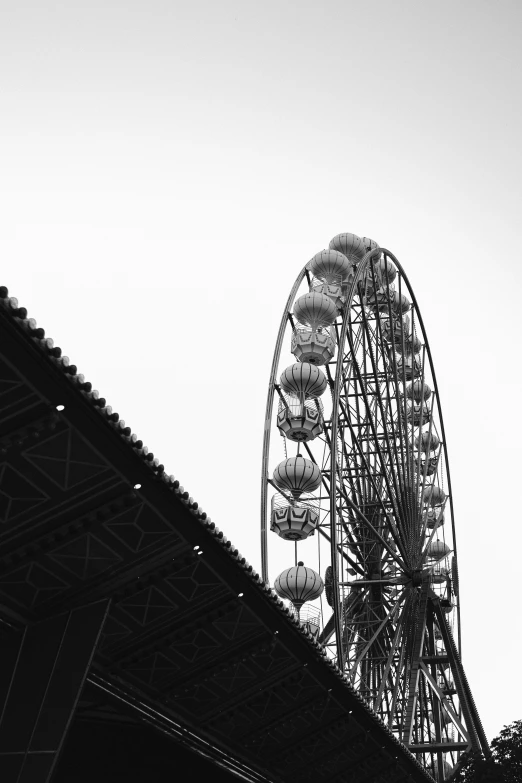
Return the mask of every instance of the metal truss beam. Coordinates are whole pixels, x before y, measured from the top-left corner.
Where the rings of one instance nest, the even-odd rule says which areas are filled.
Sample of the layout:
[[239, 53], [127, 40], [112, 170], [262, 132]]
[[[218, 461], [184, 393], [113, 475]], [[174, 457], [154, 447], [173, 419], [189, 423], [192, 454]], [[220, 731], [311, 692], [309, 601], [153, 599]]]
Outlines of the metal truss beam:
[[445, 647], [450, 659], [450, 665], [454, 677], [459, 699], [464, 715], [466, 726], [470, 736], [470, 741], [475, 752], [481, 752], [488, 756], [492, 754], [476, 708], [460, 657], [438, 598], [432, 598], [435, 613], [443, 639]]
[[426, 626], [426, 615], [428, 595], [428, 588], [427, 584], [423, 584], [420, 595], [420, 604], [418, 612], [418, 623], [414, 639], [413, 652], [408, 687], [408, 701], [406, 705], [402, 742], [408, 746], [411, 742], [414, 727], [416, 706], [418, 697], [418, 684], [420, 672], [420, 664]]
[[442, 742], [440, 743], [427, 743], [410, 745], [409, 748], [410, 752], [417, 754], [428, 753], [456, 751], [465, 751], [470, 748], [466, 742]]

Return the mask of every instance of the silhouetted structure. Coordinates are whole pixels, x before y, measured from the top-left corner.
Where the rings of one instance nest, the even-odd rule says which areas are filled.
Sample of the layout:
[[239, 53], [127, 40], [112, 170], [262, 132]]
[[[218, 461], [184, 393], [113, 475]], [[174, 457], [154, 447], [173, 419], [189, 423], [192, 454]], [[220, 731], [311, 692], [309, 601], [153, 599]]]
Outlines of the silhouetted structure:
[[[376, 717], [330, 661], [313, 634], [306, 631], [191, 497], [137, 438], [13, 298], [2, 287], [0, 294], [0, 447], [2, 455], [0, 499], [0, 602], [2, 664], [0, 668], [0, 767], [2, 783], [44, 783], [57, 770], [56, 780], [119, 780], [114, 764], [136, 767], [155, 764], [161, 756], [168, 776], [170, 752], [175, 763], [186, 747], [250, 781], [366, 781], [396, 783], [431, 779], [417, 762]], [[141, 779], [150, 779], [148, 766]]]

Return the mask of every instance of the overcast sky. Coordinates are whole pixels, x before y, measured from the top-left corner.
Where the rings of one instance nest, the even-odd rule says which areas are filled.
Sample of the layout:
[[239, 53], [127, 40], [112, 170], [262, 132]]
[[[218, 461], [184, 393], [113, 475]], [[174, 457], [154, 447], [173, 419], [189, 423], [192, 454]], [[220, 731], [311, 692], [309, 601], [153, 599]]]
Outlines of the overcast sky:
[[38, 322], [251, 561], [259, 565], [259, 483], [265, 396], [277, 327], [292, 282], [303, 264], [341, 231], [370, 236], [396, 254], [412, 282], [430, 339], [444, 412], [453, 483], [462, 590], [463, 660], [489, 738], [522, 714], [520, 589], [521, 521], [520, 397], [521, 393], [520, 311], [521, 105], [521, 3], [508, 0], [317, 2], [146, 1], [17, 2], [0, 5], [0, 186], [2, 281]]

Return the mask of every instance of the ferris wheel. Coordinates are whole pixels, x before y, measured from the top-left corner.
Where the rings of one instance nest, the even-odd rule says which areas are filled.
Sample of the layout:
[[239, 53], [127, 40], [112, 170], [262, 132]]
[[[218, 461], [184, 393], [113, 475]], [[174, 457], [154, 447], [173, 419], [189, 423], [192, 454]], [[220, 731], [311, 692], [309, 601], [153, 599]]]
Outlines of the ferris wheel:
[[263, 577], [289, 605], [297, 617], [336, 662], [362, 698], [438, 780], [446, 780], [464, 752], [490, 752], [460, 659], [460, 613], [456, 539], [450, 478], [442, 414], [430, 349], [420, 312], [408, 279], [395, 256], [372, 240], [345, 233], [338, 235], [302, 269], [292, 287], [279, 329], [269, 383], [262, 462], [261, 539]]

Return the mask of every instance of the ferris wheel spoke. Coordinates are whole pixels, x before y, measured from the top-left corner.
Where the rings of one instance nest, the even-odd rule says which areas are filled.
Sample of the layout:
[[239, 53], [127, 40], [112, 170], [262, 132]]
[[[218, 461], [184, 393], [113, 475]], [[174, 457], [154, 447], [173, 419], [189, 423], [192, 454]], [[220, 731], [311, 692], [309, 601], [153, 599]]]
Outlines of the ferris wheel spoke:
[[[346, 555], [345, 556], [352, 567], [359, 571], [364, 576], [364, 570], [360, 569], [358, 563], [352, 560]], [[305, 442], [305, 447], [310, 457], [315, 464], [317, 464], [310, 449]], [[330, 491], [329, 483], [324, 475], [323, 471], [323, 481], [327, 490]], [[331, 538], [321, 529], [319, 531], [331, 544]], [[342, 519], [341, 509], [339, 507], [337, 510]], [[355, 545], [358, 543], [354, 540], [353, 543]], [[325, 436], [328, 438], [328, 435]]]
[[[326, 624], [322, 633], [319, 638], [325, 645], [328, 642], [336, 631], [335, 616], [332, 615]], [[348, 615], [352, 608], [352, 603], [353, 604], [359, 601], [359, 596], [351, 594], [344, 598], [342, 605], [343, 621], [346, 624]]]
[[[338, 544], [338, 553], [353, 569], [357, 571], [362, 575], [364, 575], [364, 572], [359, 565], [357, 561], [352, 560], [343, 548]], [[331, 539], [329, 535], [325, 532], [323, 528], [318, 528], [319, 535], [321, 535], [327, 542], [331, 544]]]
[[[373, 373], [375, 378], [375, 398], [380, 409], [382, 422], [388, 455], [392, 455], [394, 451], [391, 446], [387, 426], [387, 418], [384, 409], [383, 401], [380, 388], [380, 383], [378, 382], [376, 361], [370, 349], [370, 356], [372, 364]], [[393, 498], [393, 492], [389, 483], [387, 467], [390, 466], [390, 471], [394, 486], [393, 489], [398, 496], [399, 492], [397, 478], [393, 470], [392, 463], [384, 458], [382, 451], [379, 445], [379, 438], [375, 436], [375, 444], [383, 470], [387, 485], [389, 496]], [[364, 313], [363, 315], [363, 321], [366, 328], [368, 328], [368, 322]], [[365, 393], [365, 401], [368, 399]]]
[[[376, 491], [376, 497], [378, 497], [383, 511], [390, 524], [390, 529], [392, 532], [393, 537], [404, 558], [405, 556], [403, 546], [399, 532], [389, 518], [389, 513], [385, 506], [380, 492], [377, 491], [374, 478], [373, 473], [369, 468], [364, 453], [361, 448], [359, 455], [363, 462], [363, 466], [366, 474]], [[398, 558], [388, 546], [385, 542], [385, 546], [391, 556], [404, 568], [404, 562]], [[349, 428], [352, 433], [352, 443], [356, 443], [360, 446], [349, 422], [347, 422]]]
[[[405, 680], [403, 676], [405, 665], [406, 656], [405, 631], [405, 623], [402, 629], [400, 650], [398, 664], [397, 662], [395, 681], [392, 688], [388, 693], [387, 702], [389, 706], [388, 711], [388, 727], [393, 730], [393, 723], [396, 721], [398, 729], [402, 723], [403, 710], [402, 705], [405, 699]], [[408, 606], [405, 612], [405, 617], [409, 616], [412, 606]], [[397, 708], [400, 704], [400, 709]]]
[[[384, 375], [385, 379], [386, 395], [389, 408], [389, 418], [393, 439], [391, 445], [388, 441], [390, 455], [394, 455], [396, 467], [402, 466], [402, 472], [404, 477], [404, 453], [399, 454], [397, 447], [397, 440], [400, 440], [401, 436], [400, 430], [396, 431], [395, 425], [396, 421], [392, 415], [391, 402], [394, 397], [397, 401], [398, 407], [400, 412], [399, 402], [401, 393], [399, 388], [395, 362], [389, 360], [389, 354], [387, 357], [387, 367]], [[378, 336], [384, 343], [383, 326], [379, 308], [377, 309], [376, 316]], [[401, 341], [402, 339], [403, 324], [401, 319]], [[394, 395], [391, 392], [390, 381], [392, 382]], [[400, 472], [396, 479], [400, 482], [401, 477]], [[396, 486], [397, 497], [401, 495]], [[389, 319], [391, 320], [392, 316], [390, 309]], [[392, 374], [390, 378], [390, 369], [392, 369]], [[397, 422], [400, 428], [400, 421]]]
[[[376, 712], [379, 712], [384, 693], [386, 692], [386, 686], [389, 685], [388, 680], [390, 676], [393, 666], [398, 647], [402, 640], [403, 630], [405, 618], [409, 610], [409, 605], [411, 600], [409, 592], [405, 596], [405, 602], [397, 622], [393, 639], [389, 648], [388, 659], [384, 668], [379, 689], [374, 701], [373, 707]], [[393, 677], [391, 684], [393, 689]]]
[[[341, 496], [343, 496], [348, 505], [353, 509], [357, 508], [355, 504], [351, 500], [344, 491], [344, 485], [341, 478]], [[352, 545], [357, 546], [359, 542], [355, 539], [354, 539], [349, 535], [349, 539]], [[364, 498], [364, 493], [363, 493], [361, 485], [359, 484], [360, 493], [362, 498]], [[341, 520], [343, 525], [345, 525], [342, 513], [340, 514]], [[353, 483], [352, 484], [352, 490], [355, 490]], [[339, 513], [342, 510], [338, 508]], [[347, 533], [350, 534], [348, 530]]]
[[375, 528], [356, 504], [349, 498], [344, 489], [341, 486], [340, 491], [344, 498], [347, 504], [357, 516], [358, 518], [365, 527], [372, 532], [386, 550], [391, 558], [399, 565], [402, 570], [406, 570], [405, 565], [401, 558], [397, 556], [388, 543]]
[[[346, 423], [350, 431], [352, 438], [352, 445], [356, 447], [355, 453], [358, 454], [365, 472], [369, 479], [373, 487], [377, 499], [382, 511], [388, 520], [393, 537], [403, 556], [405, 556], [400, 538], [399, 533], [391, 519], [389, 512], [384, 503], [382, 495], [377, 486], [374, 473], [370, 468], [363, 450], [359, 441], [352, 427], [348, 416], [346, 416]], [[351, 479], [351, 474], [348, 474], [349, 479]], [[343, 410], [342, 404], [340, 409]]]
[[[353, 497], [360, 497], [360, 502], [364, 502], [366, 494], [360, 475], [356, 474], [354, 475], [350, 469], [351, 456], [348, 450], [348, 447], [345, 436], [344, 420], [339, 422], [339, 430], [338, 437], [341, 447], [340, 452], [344, 458], [346, 475], [350, 483], [350, 487]], [[337, 477], [343, 470], [342, 465], [337, 467]], [[342, 411], [342, 405], [340, 400], [340, 407]]]
[[[370, 330], [367, 318], [364, 314], [363, 323], [365, 332], [368, 336], [368, 347], [367, 352], [370, 357], [372, 368], [372, 373], [370, 374], [367, 366], [361, 369], [360, 362], [354, 362], [358, 369], [357, 375], [354, 377], [355, 391], [354, 397], [358, 395], [356, 389], [358, 383], [361, 389], [360, 393], [365, 395], [366, 418], [369, 427], [373, 420], [380, 412], [381, 416], [382, 426], [385, 427], [387, 418], [384, 410], [382, 396], [381, 387], [385, 381], [385, 373], [380, 373], [377, 366], [378, 357], [374, 356], [372, 348], [372, 339], [375, 333]], [[355, 352], [355, 348], [352, 344], [352, 351]], [[371, 395], [371, 401], [369, 404], [369, 395]]]
[[[355, 484], [354, 484], [352, 472], [347, 474], [351, 485], [351, 490], [354, 497], [360, 496], [362, 502], [364, 502], [364, 497], [365, 495], [359, 474], [355, 476]], [[340, 426], [338, 436], [341, 445], [341, 449], [344, 456], [347, 467], [350, 465], [350, 457], [343, 429]], [[352, 447], [355, 442], [357, 442], [358, 437], [351, 427], [350, 432], [352, 439]], [[339, 404], [340, 410], [345, 411], [344, 404], [339, 395]], [[350, 422], [350, 417], [345, 413], [345, 421]]]

